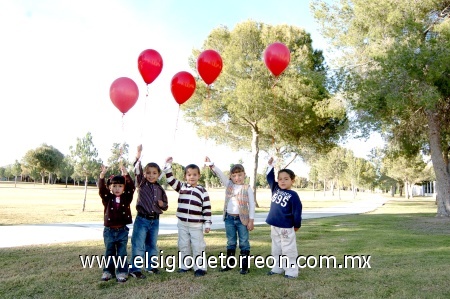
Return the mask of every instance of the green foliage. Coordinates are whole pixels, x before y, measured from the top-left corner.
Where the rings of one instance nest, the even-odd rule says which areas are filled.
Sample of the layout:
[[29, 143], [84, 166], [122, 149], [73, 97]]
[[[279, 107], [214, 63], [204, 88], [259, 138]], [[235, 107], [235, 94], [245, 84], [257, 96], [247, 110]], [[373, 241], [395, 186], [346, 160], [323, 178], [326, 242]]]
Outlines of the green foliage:
[[424, 181], [427, 176], [425, 172], [427, 168], [423, 158], [419, 155], [412, 159], [408, 157], [400, 156], [393, 156], [387, 155], [383, 162], [384, 167], [384, 171], [388, 176], [393, 178], [399, 181], [402, 181], [414, 184]]
[[58, 169], [56, 172], [58, 178], [63, 179], [64, 177], [66, 184], [66, 188], [67, 186], [67, 182], [69, 177], [74, 173], [74, 169], [73, 162], [70, 157], [71, 156], [65, 156], [63, 160]]
[[414, 157], [420, 152], [431, 154], [436, 174], [438, 192], [442, 195], [438, 203], [438, 215], [450, 216], [450, 186], [448, 166], [450, 142], [450, 34], [449, 1], [429, 0], [418, 1], [396, 0], [367, 1], [363, 0], [342, 0], [331, 4], [324, 1], [314, 1], [311, 6], [315, 16], [321, 25], [323, 34], [341, 54], [337, 56], [335, 78], [339, 89], [347, 99], [351, 108], [355, 111], [355, 128], [367, 134], [372, 130], [377, 130], [385, 134], [386, 139], [401, 151], [403, 156]]
[[45, 182], [45, 175], [56, 172], [59, 166], [62, 162], [65, 156], [58, 150], [52, 146], [44, 144], [39, 147], [33, 150], [29, 150], [25, 155], [22, 160], [23, 166], [23, 170], [33, 176], [31, 177], [36, 180], [35, 174], [39, 173], [42, 179], [42, 184], [46, 183]]
[[[280, 155], [289, 155], [293, 152], [301, 155], [305, 153], [305, 148], [317, 151], [325, 151], [334, 145], [343, 129], [346, 122], [344, 105], [338, 100], [330, 97], [326, 89], [326, 68], [321, 51], [313, 51], [311, 36], [301, 28], [285, 25], [273, 26], [253, 21], [246, 21], [236, 25], [232, 31], [225, 27], [214, 29], [204, 42], [203, 49], [213, 48], [221, 54], [224, 66], [221, 74], [211, 87], [207, 87], [199, 81], [197, 90], [193, 97], [181, 107], [185, 113], [185, 118], [196, 126], [198, 135], [221, 144], [226, 144], [235, 149], [252, 150], [254, 165], [250, 174], [252, 187], [256, 188], [256, 182], [259, 148], [268, 151], [272, 148], [276, 148]], [[273, 42], [283, 42], [291, 52], [290, 66], [278, 78], [274, 78], [267, 69], [262, 58], [266, 47]], [[195, 70], [195, 62], [201, 50], [195, 49], [190, 59], [191, 65]]]
[[92, 136], [89, 131], [84, 138], [77, 138], [77, 143], [75, 147], [70, 146], [71, 157], [74, 167], [74, 175], [80, 177], [85, 178], [86, 181], [91, 178], [97, 178], [101, 170], [100, 168], [102, 161], [96, 157], [98, 157], [98, 152], [93, 143]]
[[116, 175], [121, 173], [120, 168], [121, 165], [124, 165], [127, 169], [129, 165], [128, 159], [129, 147], [130, 146], [126, 143], [121, 144], [119, 143], [114, 143], [111, 149], [111, 154], [107, 161], [108, 165], [108, 170], [107, 175]]
[[172, 172], [175, 178], [180, 181], [185, 181], [185, 177], [184, 170], [185, 172], [185, 167], [180, 164], [176, 163], [172, 163]]
[[12, 175], [14, 175], [16, 177], [22, 174], [22, 167], [18, 160], [15, 160], [15, 162], [12, 166], [11, 171]]

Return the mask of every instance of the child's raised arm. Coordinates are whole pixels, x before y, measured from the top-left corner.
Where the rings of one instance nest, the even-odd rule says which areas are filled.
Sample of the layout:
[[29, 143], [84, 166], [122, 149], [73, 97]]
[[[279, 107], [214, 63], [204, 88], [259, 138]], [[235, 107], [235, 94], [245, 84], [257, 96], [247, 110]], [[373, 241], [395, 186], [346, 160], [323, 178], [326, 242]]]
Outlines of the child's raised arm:
[[176, 179], [173, 175], [172, 170], [172, 166], [173, 158], [171, 157], [167, 157], [165, 163], [166, 161], [166, 164], [164, 170], [164, 171], [166, 174], [167, 183], [177, 192], [181, 191], [182, 183]]
[[205, 159], [205, 164], [210, 167], [210, 168], [213, 172], [213, 173], [217, 175], [221, 181], [224, 187], [228, 187], [227, 186], [229, 180], [221, 170], [211, 162], [210, 158], [206, 156]]
[[276, 185], [275, 178], [274, 170], [273, 165], [272, 166], [274, 160], [272, 156], [268, 161], [268, 165], [269, 165], [267, 172], [266, 178], [271, 188], [272, 192], [273, 192]]

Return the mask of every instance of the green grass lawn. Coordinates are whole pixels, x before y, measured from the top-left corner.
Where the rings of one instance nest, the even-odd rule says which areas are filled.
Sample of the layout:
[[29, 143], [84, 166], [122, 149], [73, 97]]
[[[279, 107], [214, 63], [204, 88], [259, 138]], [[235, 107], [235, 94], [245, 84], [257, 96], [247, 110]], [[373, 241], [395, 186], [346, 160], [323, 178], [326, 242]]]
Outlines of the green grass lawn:
[[[101, 268], [82, 269], [79, 255], [100, 255], [104, 253], [103, 241], [91, 241], [6, 249], [0, 249], [0, 298], [212, 298], [450, 298], [449, 269], [450, 245], [450, 220], [435, 218], [436, 207], [431, 199], [420, 198], [407, 201], [396, 198], [374, 212], [362, 215], [335, 217], [303, 221], [303, 225], [297, 234], [299, 254], [317, 258], [321, 255], [335, 256], [338, 263], [342, 263], [344, 255], [370, 255], [369, 265], [362, 269], [343, 269], [311, 268], [301, 269], [299, 278], [291, 280], [278, 276], [266, 276], [268, 268], [259, 269], [252, 266], [249, 275], [240, 275], [237, 270], [222, 273], [215, 269], [209, 269], [206, 276], [195, 279], [192, 273], [182, 274], [165, 272], [142, 280], [131, 279], [123, 285], [112, 281], [100, 282]], [[266, 256], [270, 254], [270, 226], [261, 225], [251, 232], [251, 254]], [[206, 235], [207, 255], [217, 255], [224, 250], [226, 239], [224, 231], [217, 230]], [[159, 236], [159, 248], [166, 255], [177, 255], [176, 235]]]

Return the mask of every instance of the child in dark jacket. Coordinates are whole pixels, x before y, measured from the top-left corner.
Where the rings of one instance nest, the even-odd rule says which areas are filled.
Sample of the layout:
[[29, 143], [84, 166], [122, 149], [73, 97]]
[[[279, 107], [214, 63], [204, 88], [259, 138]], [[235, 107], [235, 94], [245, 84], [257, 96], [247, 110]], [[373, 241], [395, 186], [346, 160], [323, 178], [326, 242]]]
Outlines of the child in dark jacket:
[[[129, 229], [126, 225], [132, 223], [132, 217], [130, 207], [135, 189], [134, 184], [125, 167], [121, 166], [122, 175], [112, 176], [105, 183], [105, 175], [107, 170], [107, 166], [102, 166], [102, 170], [100, 174], [99, 185], [99, 194], [102, 200], [104, 207], [104, 230], [103, 234], [105, 247], [106, 248], [105, 257], [109, 262], [103, 270], [102, 280], [107, 281], [116, 276], [117, 282], [126, 282], [128, 274], [128, 264], [126, 260], [127, 256], [127, 248]], [[113, 259], [121, 259], [126, 261], [123, 264], [118, 261], [119, 266], [116, 270]]]

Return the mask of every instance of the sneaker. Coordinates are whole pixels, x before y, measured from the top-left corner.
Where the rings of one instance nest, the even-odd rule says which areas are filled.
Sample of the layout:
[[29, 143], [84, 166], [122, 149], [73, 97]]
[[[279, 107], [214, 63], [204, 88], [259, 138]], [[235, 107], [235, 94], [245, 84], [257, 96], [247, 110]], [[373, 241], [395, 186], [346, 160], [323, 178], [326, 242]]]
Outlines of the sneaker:
[[155, 268], [151, 269], [146, 271], [148, 272], [146, 273], [151, 274], [159, 274], [160, 273], [159, 269]]
[[241, 269], [240, 272], [240, 274], [245, 275], [249, 273], [249, 270], [247, 269]]
[[276, 273], [272, 271], [270, 271], [266, 274], [270, 276], [273, 275], [282, 274], [280, 273]]
[[192, 269], [183, 269], [181, 268], [176, 271], [179, 273], [185, 273], [190, 271]]
[[288, 279], [295, 279], [296, 277], [288, 275], [283, 276]]
[[144, 279], [147, 277], [140, 272], [131, 272], [130, 275], [131, 276], [138, 279]]
[[108, 281], [112, 278], [112, 274], [108, 272], [104, 271], [106, 272], [103, 272], [101, 279], [103, 281]]
[[201, 269], [197, 269], [194, 274], [195, 277], [200, 277], [205, 275], [206, 273], [206, 271]]
[[128, 278], [126, 273], [118, 273], [116, 279], [117, 282], [119, 283], [123, 283], [127, 281], [127, 277]]

